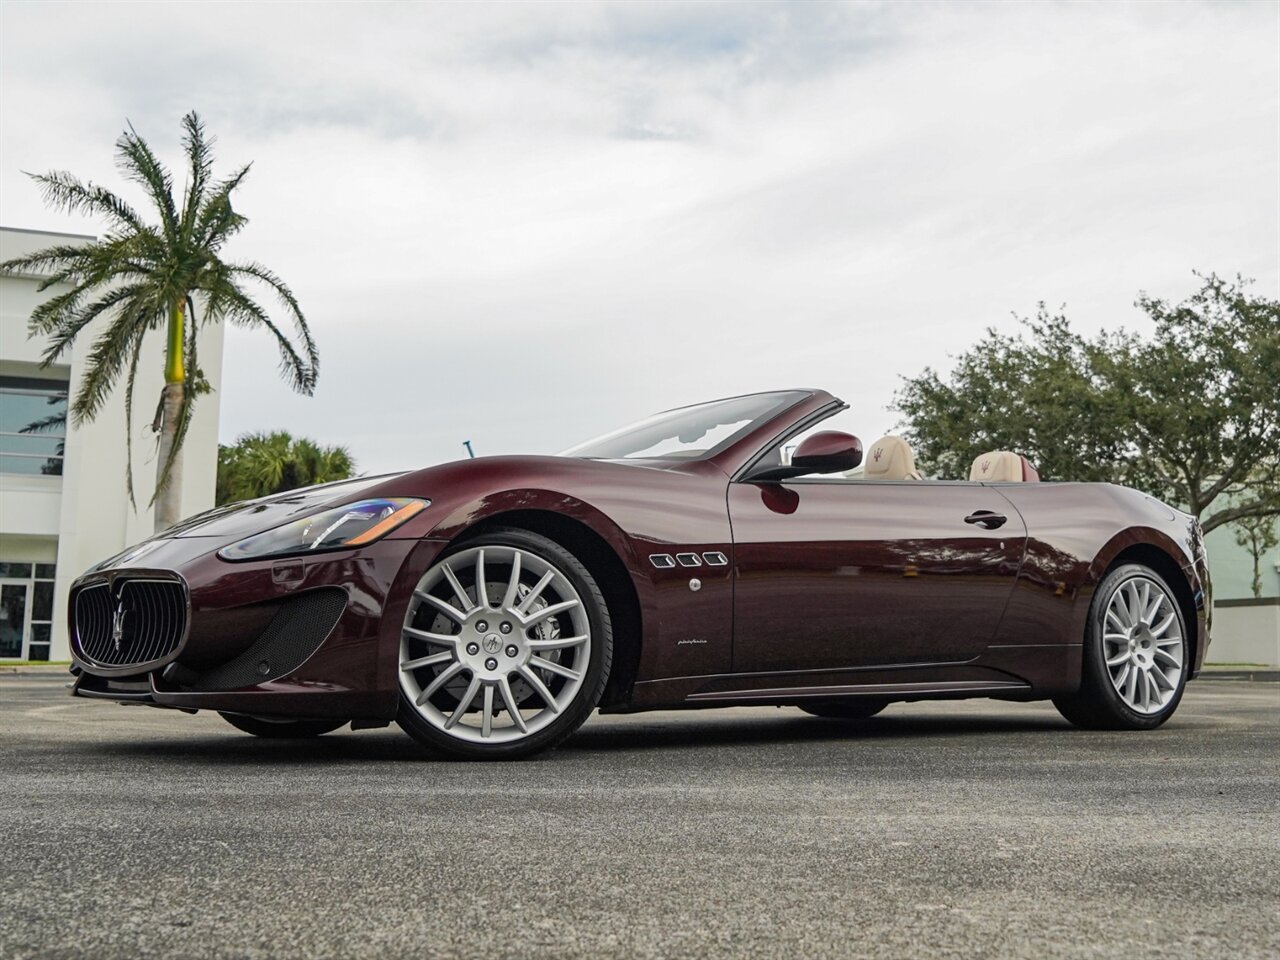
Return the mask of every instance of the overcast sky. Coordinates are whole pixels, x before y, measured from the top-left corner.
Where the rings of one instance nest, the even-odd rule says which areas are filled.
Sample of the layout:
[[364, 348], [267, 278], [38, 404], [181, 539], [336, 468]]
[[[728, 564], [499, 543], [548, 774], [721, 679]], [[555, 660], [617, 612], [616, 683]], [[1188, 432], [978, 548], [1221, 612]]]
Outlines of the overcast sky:
[[735, 393], [795, 386], [823, 386], [853, 404], [852, 427], [868, 441], [897, 421], [886, 408], [902, 376], [947, 363], [992, 325], [1006, 328], [1041, 301], [1063, 305], [1080, 330], [1143, 325], [1132, 303], [1139, 290], [1178, 299], [1195, 289], [1194, 269], [1252, 276], [1269, 296], [1280, 290], [1280, 3], [511, 4], [5, 3], [0, 6], [0, 224], [93, 233], [95, 224], [45, 210], [22, 170], [66, 169], [116, 185], [112, 147], [126, 120], [175, 163], [180, 116], [195, 107], [217, 136], [221, 169], [254, 161], [237, 206], [252, 222], [228, 253], [267, 262], [295, 288], [322, 349], [317, 395], [296, 398], [277, 377], [275, 349], [266, 335], [229, 331], [221, 396], [221, 438], [275, 427], [350, 447], [363, 469], [382, 470], [456, 459], [469, 438], [480, 453], [551, 452], [657, 409]]

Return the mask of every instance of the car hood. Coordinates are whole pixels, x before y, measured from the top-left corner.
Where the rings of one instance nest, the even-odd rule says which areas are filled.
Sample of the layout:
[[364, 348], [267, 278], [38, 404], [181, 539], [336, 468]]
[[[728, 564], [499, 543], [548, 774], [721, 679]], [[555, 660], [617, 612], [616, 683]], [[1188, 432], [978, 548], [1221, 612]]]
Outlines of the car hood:
[[191, 517], [159, 534], [161, 538], [190, 538], [194, 537], [227, 538], [257, 533], [320, 510], [329, 504], [341, 504], [349, 501], [365, 490], [400, 475], [386, 474], [378, 476], [359, 478], [297, 489], [263, 498], [226, 505]]

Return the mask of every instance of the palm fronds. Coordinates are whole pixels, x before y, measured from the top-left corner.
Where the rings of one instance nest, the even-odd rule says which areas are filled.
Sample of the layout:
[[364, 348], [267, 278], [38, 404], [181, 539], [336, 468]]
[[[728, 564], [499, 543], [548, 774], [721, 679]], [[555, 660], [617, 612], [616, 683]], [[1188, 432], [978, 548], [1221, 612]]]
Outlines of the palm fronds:
[[[157, 465], [156, 499], [165, 490], [197, 397], [209, 391], [197, 361], [198, 330], [202, 324], [228, 322], [269, 332], [281, 353], [281, 374], [294, 390], [310, 395], [316, 387], [319, 354], [295, 294], [281, 278], [261, 263], [223, 261], [220, 250], [249, 220], [233, 208], [232, 195], [250, 171], [246, 164], [221, 181], [214, 178], [214, 140], [195, 111], [182, 119], [182, 144], [187, 162], [181, 202], [175, 201], [173, 176], [131, 124], [116, 142], [116, 162], [125, 179], [143, 189], [151, 221], [114, 191], [59, 170], [32, 176], [48, 205], [64, 211], [102, 217], [107, 229], [99, 241], [83, 244], [58, 244], [0, 264], [2, 271], [33, 273], [43, 278], [40, 289], [60, 288], [31, 313], [29, 333], [46, 339], [42, 360], [46, 366], [59, 360], [86, 336], [92, 336], [84, 378], [69, 412], [76, 425], [93, 420], [124, 376], [127, 429], [131, 444], [133, 397], [143, 341], [150, 332], [171, 330], [184, 355], [169, 369], [186, 371], [182, 402], [174, 420], [160, 425], [175, 442], [164, 462]], [[282, 326], [245, 286], [256, 283], [270, 292], [287, 318]], [[130, 459], [129, 495], [134, 496]]]
[[219, 447], [217, 490], [217, 504], [257, 498], [309, 485], [345, 479], [355, 474], [356, 464], [348, 450], [341, 446], [322, 446], [307, 438], [295, 438], [285, 430], [242, 435], [234, 445]]

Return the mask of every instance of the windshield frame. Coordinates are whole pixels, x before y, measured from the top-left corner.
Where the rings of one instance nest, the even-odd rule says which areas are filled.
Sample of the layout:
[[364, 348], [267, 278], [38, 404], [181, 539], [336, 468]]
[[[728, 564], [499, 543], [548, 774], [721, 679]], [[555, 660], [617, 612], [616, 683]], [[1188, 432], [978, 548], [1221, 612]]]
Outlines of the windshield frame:
[[[692, 463], [713, 459], [785, 412], [813, 397], [813, 391], [792, 389], [756, 392], [685, 405], [662, 411], [568, 448], [556, 455], [581, 459], [626, 462], [660, 461], [667, 463]], [[613, 455], [606, 449], [600, 449], [607, 444], [617, 444], [629, 436], [660, 430], [663, 425], [678, 422], [678, 415], [685, 412], [714, 407], [752, 399], [777, 398], [760, 409], [735, 430], [695, 456], [683, 455], [677, 453], [640, 455], [631, 454]], [[712, 422], [706, 426], [704, 434], [722, 424]], [[662, 442], [661, 437], [653, 443]]]

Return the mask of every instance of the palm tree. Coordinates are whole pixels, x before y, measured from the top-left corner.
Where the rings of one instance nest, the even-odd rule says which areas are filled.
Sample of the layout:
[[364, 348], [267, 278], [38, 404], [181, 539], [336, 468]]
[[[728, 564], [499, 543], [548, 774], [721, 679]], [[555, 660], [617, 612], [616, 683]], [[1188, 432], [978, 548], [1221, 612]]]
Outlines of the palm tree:
[[[313, 393], [318, 373], [318, 352], [297, 301], [288, 286], [263, 264], [222, 260], [222, 246], [245, 226], [247, 219], [232, 208], [231, 195], [249, 172], [248, 164], [221, 181], [213, 178], [213, 141], [195, 111], [182, 118], [187, 179], [180, 204], [174, 197], [172, 175], [130, 125], [116, 142], [118, 166], [126, 179], [142, 187], [158, 222], [150, 223], [114, 192], [59, 170], [32, 177], [41, 187], [48, 206], [105, 217], [109, 225], [102, 238], [88, 245], [58, 245], [0, 264], [0, 269], [44, 272], [41, 290], [63, 283], [72, 288], [43, 302], [31, 315], [29, 333], [50, 338], [42, 359], [45, 366], [58, 360], [89, 327], [101, 318], [89, 351], [85, 378], [70, 407], [73, 425], [92, 422], [123, 374], [129, 449], [127, 484], [131, 501], [134, 496], [131, 447], [133, 393], [143, 341], [151, 331], [166, 331], [165, 382], [152, 428], [159, 435], [154, 503], [157, 533], [181, 519], [181, 449], [195, 399], [210, 389], [199, 368], [196, 337], [201, 324], [225, 322], [264, 329], [274, 336], [281, 353], [281, 375], [301, 394]], [[275, 295], [293, 326], [296, 345], [245, 287], [256, 283]]]
[[294, 438], [286, 431], [245, 434], [233, 446], [219, 446], [217, 486], [217, 504], [221, 504], [260, 497], [306, 486], [349, 478], [355, 473], [356, 465], [348, 450], [343, 446], [323, 447], [306, 438]]

